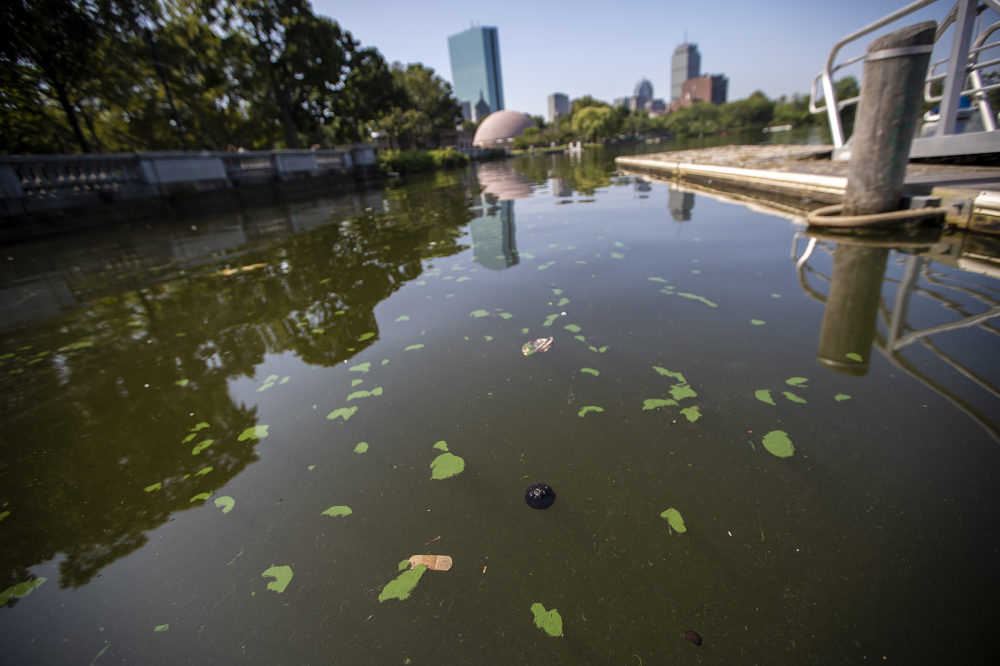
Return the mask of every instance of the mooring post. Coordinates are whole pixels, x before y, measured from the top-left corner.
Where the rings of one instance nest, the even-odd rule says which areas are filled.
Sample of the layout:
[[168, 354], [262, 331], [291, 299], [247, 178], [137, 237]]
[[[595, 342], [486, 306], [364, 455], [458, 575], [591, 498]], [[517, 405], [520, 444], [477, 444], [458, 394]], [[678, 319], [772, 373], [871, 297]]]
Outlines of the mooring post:
[[821, 365], [846, 374], [862, 376], [867, 374], [875, 333], [882, 286], [887, 264], [888, 249], [842, 243], [837, 244], [834, 254], [830, 288], [826, 303], [819, 341], [817, 359]]
[[919, 117], [923, 86], [933, 46], [937, 24], [933, 20], [894, 31], [873, 40], [866, 51], [861, 90], [854, 130], [851, 140], [851, 153], [842, 215], [848, 216], [876, 214], [897, 210], [902, 196], [907, 160]]

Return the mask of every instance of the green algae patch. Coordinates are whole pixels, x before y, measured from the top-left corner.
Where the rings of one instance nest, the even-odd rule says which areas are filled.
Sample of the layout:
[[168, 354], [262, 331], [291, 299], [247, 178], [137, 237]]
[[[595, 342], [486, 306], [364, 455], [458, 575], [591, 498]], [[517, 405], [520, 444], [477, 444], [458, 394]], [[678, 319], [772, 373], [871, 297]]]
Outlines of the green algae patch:
[[382, 395], [383, 391], [382, 387], [376, 387], [370, 391], [366, 390], [362, 390], [356, 391], [348, 395], [347, 401], [375, 396], [379, 396]]
[[689, 422], [695, 422], [701, 418], [700, 410], [698, 406], [691, 406], [680, 410], [680, 413], [686, 417]]
[[366, 442], [359, 442], [354, 448], [354, 452], [357, 454], [362, 454], [366, 453], [369, 449], [369, 444]]
[[499, 312], [498, 314], [502, 319], [507, 320], [513, 318], [513, 314], [506, 312]]
[[800, 387], [805, 388], [809, 380], [804, 377], [791, 377], [785, 380], [786, 384], [795, 387]]
[[375, 332], [366, 332], [359, 336], [358, 339], [359, 342], [363, 342], [372, 338], [375, 336]]
[[[156, 491], [162, 489], [162, 482], [158, 482], [148, 486], [144, 488], [144, 492], [148, 493]], [[0, 519], [2, 519], [2, 516], [0, 516]]]
[[35, 590], [47, 581], [47, 577], [40, 577], [17, 584], [6, 589], [0, 593], [0, 607], [4, 606], [12, 599], [21, 598], [25, 597]]
[[89, 348], [93, 346], [94, 342], [89, 340], [77, 341], [79, 342], [72, 343], [60, 348], [60, 351], [74, 351]]
[[660, 277], [648, 277], [647, 280], [653, 282], [666, 284], [669, 281], [665, 279]]
[[754, 318], [750, 320], [750, 323], [755, 326], [761, 326], [766, 324], [766, 321], [764, 320]]
[[351, 386], [354, 387], [363, 383], [365, 381], [364, 380], [360, 378], [352, 379]]
[[214, 500], [214, 505], [222, 510], [222, 514], [227, 514], [232, 511], [235, 505], [235, 500], [230, 496], [220, 496]]
[[554, 313], [547, 316], [542, 325], [546, 327], [551, 326], [558, 317], [562, 316], [558, 313]]
[[379, 594], [378, 599], [380, 603], [390, 599], [397, 599], [401, 601], [407, 599], [427, 569], [426, 565], [421, 564], [411, 569], [406, 570], [401, 573], [393, 580], [388, 583]]
[[777, 406], [771, 395], [771, 391], [767, 389], [761, 389], [756, 391], [755, 391], [754, 395], [756, 399], [768, 405]]
[[8, 510], [4, 511], [0, 511], [0, 522], [1, 522], [11, 514], [11, 510]]
[[671, 507], [661, 513], [660, 517], [668, 521], [670, 529], [678, 533], [686, 533], [686, 525], [680, 512], [676, 509]]
[[616, 259], [620, 259], [618, 260], [624, 259], [625, 255], [623, 253], [617, 252], [611, 252], [609, 257]]
[[397, 571], [402, 571], [406, 570], [410, 568], [410, 563], [409, 559], [404, 559], [398, 563], [397, 567]]
[[795, 394], [788, 391], [783, 391], [782, 393], [785, 398], [792, 402], [800, 404], [806, 404], [807, 402], [806, 400]]
[[343, 505], [339, 505], [335, 506], [332, 506], [322, 512], [323, 515], [334, 517], [345, 517], [351, 515], [353, 512], [349, 506]]
[[175, 385], [182, 388], [186, 387], [190, 382], [190, 380], [186, 379], [182, 379], [175, 381]]
[[404, 351], [413, 351], [418, 350], [424, 348], [424, 344], [414, 344], [408, 346], [404, 348]]
[[194, 446], [191, 451], [191, 455], [198, 455], [204, 450], [210, 446], [214, 443], [214, 439], [206, 439], [199, 443]]
[[676, 292], [677, 295], [685, 298], [698, 301], [703, 303], [713, 308], [717, 308], [719, 306], [717, 304], [705, 298], [705, 297], [685, 292]]
[[562, 307], [569, 304], [571, 300], [566, 297], [561, 297], [557, 303], [555, 304], [559, 307]]
[[279, 566], [273, 565], [260, 574], [264, 578], [271, 578], [275, 579], [267, 584], [267, 589], [274, 591], [279, 594], [283, 593], [286, 589], [293, 577], [293, 572], [290, 566], [286, 565]]
[[169, 623], [165, 624], [157, 625], [153, 628], [155, 633], [160, 633], [168, 631], [170, 627]]
[[358, 410], [357, 406], [353, 406], [351, 407], [343, 407], [332, 411], [325, 417], [329, 420], [334, 420], [341, 417], [346, 422]]
[[433, 445], [433, 449], [442, 451], [446, 452], [449, 450], [447, 444], [445, 440], [440, 440]]
[[190, 432], [198, 432], [211, 426], [206, 422], [200, 422], [193, 426], [190, 430]]
[[791, 457], [794, 453], [794, 446], [785, 431], [776, 430], [768, 433], [763, 437], [762, 443], [765, 449], [774, 456], [781, 458]]
[[680, 383], [673, 385], [670, 389], [670, 393], [673, 399], [679, 401], [686, 398], [693, 397], [697, 397], [698, 394], [686, 383]]
[[859, 363], [863, 363], [864, 361], [863, 357], [859, 354], [854, 352], [850, 352], [845, 354], [846, 358], [854, 361]]
[[258, 440], [266, 438], [269, 434], [268, 431], [269, 425], [256, 425], [246, 429], [238, 436], [237, 440], [241, 442], [252, 440]]
[[483, 318], [489, 316], [489, 312], [484, 309], [478, 309], [470, 312], [470, 317], [475, 318]]
[[530, 610], [532, 614], [535, 626], [543, 631], [551, 637], [560, 637], [563, 633], [563, 622], [561, 617], [556, 609], [546, 610], [542, 603], [536, 602], [531, 605]]
[[578, 333], [581, 331], [581, 327], [577, 325], [573, 324], [568, 324], [563, 327], [564, 329], [574, 333]]
[[214, 468], [211, 466], [207, 466], [198, 470], [194, 475], [196, 477], [202, 476], [207, 474], [211, 472]]
[[371, 362], [364, 362], [351, 367], [349, 369], [350, 372], [358, 372], [365, 373], [369, 372], [371, 366]]
[[431, 480], [443, 480], [460, 474], [465, 468], [465, 463], [464, 459], [449, 452], [446, 452], [439, 455], [429, 464], [432, 471]]
[[653, 370], [657, 372], [660, 376], [668, 376], [676, 379], [682, 383], [686, 383], [687, 381], [684, 376], [684, 375], [678, 372], [674, 372], [660, 366], [656, 366], [652, 366]]
[[844, 401], [852, 399], [851, 398], [851, 396], [847, 394], [838, 394], [834, 396], [835, 401], [840, 402]]
[[317, 335], [321, 335], [325, 333], [325, 329], [323, 328], [312, 328], [310, 332]]
[[656, 409], [660, 407], [673, 406], [678, 405], [677, 401], [670, 399], [649, 398], [644, 400], [642, 411], [647, 411]]
[[581, 368], [580, 372], [590, 374], [594, 376], [599, 376], [600, 372], [594, 368], [584, 367], [585, 368]]
[[200, 501], [206, 501], [210, 498], [211, 494], [207, 492], [203, 492], [193, 496], [189, 499], [189, 503], [192, 503]]
[[409, 316], [404, 314], [405, 315], [401, 315], [394, 320], [397, 322], [402, 322], [409, 321], [410, 317]]
[[578, 412], [578, 417], [583, 417], [587, 414], [592, 412], [595, 413], [600, 413], [604, 411], [603, 407], [592, 405], [588, 405], [582, 407]]

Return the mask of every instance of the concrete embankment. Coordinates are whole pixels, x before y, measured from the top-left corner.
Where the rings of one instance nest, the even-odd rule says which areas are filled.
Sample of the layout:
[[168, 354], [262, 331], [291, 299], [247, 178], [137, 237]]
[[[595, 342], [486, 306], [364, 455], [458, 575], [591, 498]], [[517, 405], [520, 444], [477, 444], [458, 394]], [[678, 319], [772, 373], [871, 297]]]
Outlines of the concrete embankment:
[[[848, 162], [831, 161], [832, 146], [802, 145], [740, 145], [617, 157], [616, 164], [624, 171], [675, 182], [693, 190], [703, 190], [738, 200], [765, 205], [787, 212], [803, 215], [821, 206], [842, 203], [847, 183]], [[929, 196], [940, 200], [940, 204], [948, 208], [945, 223], [955, 227], [983, 233], [1000, 234], [1000, 167], [955, 165], [912, 162], [907, 167], [903, 196]]]
[[179, 152], [102, 155], [0, 157], [0, 241], [77, 230], [122, 221], [133, 221], [228, 209], [241, 204], [265, 204], [352, 188], [377, 173], [374, 146], [365, 144], [332, 150], [301, 150], [183, 153]]

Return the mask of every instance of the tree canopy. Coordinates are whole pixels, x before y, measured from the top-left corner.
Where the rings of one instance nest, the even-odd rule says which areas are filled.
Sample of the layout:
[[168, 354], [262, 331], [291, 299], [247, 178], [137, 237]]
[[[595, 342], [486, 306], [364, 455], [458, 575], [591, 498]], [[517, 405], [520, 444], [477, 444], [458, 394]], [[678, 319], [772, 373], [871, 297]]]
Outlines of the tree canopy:
[[0, 5], [0, 16], [10, 37], [0, 43], [0, 152], [13, 153], [109, 152], [176, 149], [224, 149], [229, 145], [251, 148], [326, 146], [367, 139], [383, 119], [406, 116], [410, 140], [420, 145], [434, 143], [434, 134], [461, 121], [449, 84], [418, 64], [391, 70], [377, 49], [362, 46], [337, 21], [315, 14], [308, 0], [10, 0]]

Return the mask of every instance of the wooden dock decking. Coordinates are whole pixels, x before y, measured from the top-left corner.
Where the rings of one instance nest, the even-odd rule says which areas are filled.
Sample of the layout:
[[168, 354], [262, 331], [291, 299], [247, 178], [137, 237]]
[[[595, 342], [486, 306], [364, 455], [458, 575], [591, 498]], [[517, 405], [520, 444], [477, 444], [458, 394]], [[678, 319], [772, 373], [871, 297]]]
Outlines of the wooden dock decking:
[[[830, 160], [832, 145], [738, 145], [616, 157], [616, 163], [623, 171], [645, 175], [656, 179], [676, 181], [691, 189], [712, 192], [731, 198], [767, 205], [785, 211], [803, 215], [820, 206], [842, 202], [847, 180], [848, 162]], [[946, 224], [981, 233], [1000, 234], [1000, 167], [974, 166], [911, 162], [907, 168], [904, 194], [939, 197], [948, 210]]]

